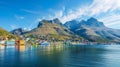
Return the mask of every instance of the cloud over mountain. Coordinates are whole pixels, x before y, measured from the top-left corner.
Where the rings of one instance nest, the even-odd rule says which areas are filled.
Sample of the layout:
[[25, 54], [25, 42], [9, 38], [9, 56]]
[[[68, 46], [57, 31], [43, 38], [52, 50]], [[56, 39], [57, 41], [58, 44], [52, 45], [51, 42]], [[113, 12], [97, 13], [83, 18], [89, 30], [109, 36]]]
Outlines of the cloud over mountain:
[[[85, 15], [85, 18], [89, 18], [89, 17], [93, 16], [100, 19], [101, 21], [106, 22], [109, 24], [104, 23], [108, 26], [111, 26], [111, 24], [120, 24], [117, 22], [120, 21], [120, 19], [117, 18], [119, 18], [119, 14], [116, 14], [116, 11], [117, 13], [120, 9], [120, 0], [93, 0], [93, 2], [87, 5], [81, 7], [81, 6], [74, 9], [68, 9], [70, 10], [64, 9], [65, 10], [62, 9], [58, 11], [56, 11], [54, 16], [53, 17], [53, 18], [58, 17], [63, 23], [67, 21], [73, 20], [74, 19], [83, 18]], [[109, 21], [110, 23], [110, 24], [108, 23]]]

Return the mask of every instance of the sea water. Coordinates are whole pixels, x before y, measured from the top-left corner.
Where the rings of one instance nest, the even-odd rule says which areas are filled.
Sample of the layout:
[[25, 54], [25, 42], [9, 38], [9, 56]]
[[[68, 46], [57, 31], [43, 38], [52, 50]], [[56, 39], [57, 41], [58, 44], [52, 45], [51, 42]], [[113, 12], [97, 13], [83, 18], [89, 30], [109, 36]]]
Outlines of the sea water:
[[48, 46], [44, 47], [40, 46], [36, 47], [34, 46], [4, 46], [0, 47], [0, 67], [120, 67], [120, 45], [75, 45], [73, 46]]

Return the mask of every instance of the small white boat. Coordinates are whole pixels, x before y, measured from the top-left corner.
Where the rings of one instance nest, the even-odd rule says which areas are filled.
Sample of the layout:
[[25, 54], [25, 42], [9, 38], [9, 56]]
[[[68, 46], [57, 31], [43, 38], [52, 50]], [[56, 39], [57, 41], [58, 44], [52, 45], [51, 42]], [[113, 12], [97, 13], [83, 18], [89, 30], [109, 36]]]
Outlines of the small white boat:
[[46, 41], [45, 42], [41, 42], [40, 45], [42, 45], [46, 46], [50, 45], [50, 43]]
[[1, 42], [0, 40], [0, 44], [5, 44], [5, 41], [3, 39]]

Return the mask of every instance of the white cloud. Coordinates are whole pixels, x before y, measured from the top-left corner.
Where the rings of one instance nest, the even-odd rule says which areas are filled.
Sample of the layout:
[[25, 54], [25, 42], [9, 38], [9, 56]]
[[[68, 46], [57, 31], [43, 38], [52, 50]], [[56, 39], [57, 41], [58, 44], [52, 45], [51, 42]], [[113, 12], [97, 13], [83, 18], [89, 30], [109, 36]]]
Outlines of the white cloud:
[[[59, 18], [60, 20], [61, 16], [62, 18], [64, 14], [63, 10], [59, 10], [61, 11], [57, 11], [53, 13], [55, 14], [51, 15], [47, 15], [47, 17], [43, 17], [44, 19], [47, 18], [47, 20], [50, 20], [55, 18]], [[52, 12], [53, 12], [53, 11], [52, 10]], [[41, 20], [41, 19], [40, 18], [40, 20]]]
[[90, 7], [87, 8], [90, 8], [86, 11], [89, 13], [91, 13], [91, 15], [98, 15], [102, 13], [104, 13], [111, 12], [115, 10], [120, 9], [120, 0], [94, 0], [92, 4], [91, 3]]
[[21, 9], [21, 11], [23, 11], [27, 13], [34, 14], [40, 14], [41, 12], [40, 11], [36, 11], [25, 9]]
[[[12, 30], [19, 28], [20, 27], [14, 24], [13, 24], [11, 25], [10, 26]], [[31, 27], [23, 27], [24, 30], [28, 30], [28, 31], [32, 29]]]
[[14, 30], [14, 29], [18, 28], [18, 26], [14, 24], [9, 26]]
[[[98, 16], [103, 13], [107, 13], [105, 14], [112, 12], [113, 12], [120, 9], [120, 0], [93, 0], [93, 1], [90, 5], [82, 7], [83, 8], [79, 7], [81, 8], [77, 8], [77, 10], [72, 10], [72, 9], [67, 12], [67, 14], [62, 16], [63, 17], [59, 16], [61, 17], [58, 16], [62, 22], [70, 21], [70, 20], [79, 18], [83, 16], [88, 16], [89, 17], [94, 16], [92, 17], [97, 16]], [[64, 13], [64, 11], [60, 11], [63, 13]]]
[[63, 15], [63, 11], [62, 10], [57, 12], [56, 11], [55, 17], [62, 17]]
[[[120, 19], [119, 20], [120, 16], [120, 15], [115, 13], [117, 10], [120, 10], [120, 0], [92, 0], [94, 1], [90, 4], [82, 7], [81, 6], [78, 8], [75, 9], [77, 10], [73, 9], [66, 9], [64, 5], [63, 9], [59, 10], [60, 11], [51, 10], [49, 11], [54, 12], [54, 16], [52, 12], [52, 15], [46, 15], [48, 16], [43, 18], [47, 19], [45, 18], [49, 19], [58, 18], [64, 23], [67, 21], [69, 21], [75, 19], [82, 18], [84, 16], [89, 18], [90, 17], [96, 17], [96, 18], [98, 17], [100, 21], [106, 22], [105, 23], [105, 25], [110, 26], [116, 25], [120, 25], [120, 21], [119, 23]], [[40, 18], [39, 20], [41, 20]], [[102, 15], [104, 16], [101, 16]]]
[[110, 27], [116, 25], [120, 25], [120, 15], [118, 14], [113, 14], [109, 15], [100, 19], [101, 22], [102, 20], [105, 24], [105, 25]]
[[44, 17], [40, 18], [37, 18], [35, 22], [38, 22], [46, 18]]
[[30, 28], [28, 28], [26, 27], [22, 29], [29, 31], [32, 29]]
[[58, 19], [62, 18], [65, 13], [64, 14], [65, 8], [66, 7], [62, 7], [62, 9], [60, 10], [49, 9], [49, 11], [47, 15], [48, 16], [44, 16], [41, 18], [37, 18], [36, 21], [40, 21], [44, 19], [49, 20], [56, 18], [60, 18]]
[[71, 21], [70, 20], [78, 18], [82, 16], [84, 12], [84, 10], [80, 10], [74, 11], [75, 10], [70, 10], [66, 16], [65, 14], [62, 18], [61, 16], [60, 19], [63, 23], [67, 21]]
[[18, 20], [22, 20], [26, 17], [16, 15], [14, 17]]

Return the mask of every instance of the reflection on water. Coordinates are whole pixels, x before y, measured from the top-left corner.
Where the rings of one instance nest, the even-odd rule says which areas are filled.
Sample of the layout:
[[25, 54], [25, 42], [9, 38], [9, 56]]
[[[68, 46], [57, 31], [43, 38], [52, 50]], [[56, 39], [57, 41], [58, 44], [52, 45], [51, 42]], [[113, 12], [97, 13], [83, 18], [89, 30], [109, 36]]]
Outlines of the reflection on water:
[[86, 45], [67, 46], [60, 45], [46, 46], [26, 46], [22, 45], [24, 46], [0, 46], [0, 67], [119, 67], [120, 65], [120, 46], [118, 45]]
[[16, 49], [22, 52], [25, 51], [25, 46], [23, 45], [19, 46], [15, 46]]

